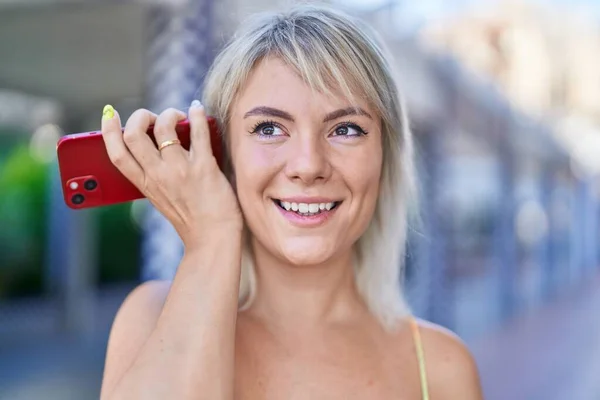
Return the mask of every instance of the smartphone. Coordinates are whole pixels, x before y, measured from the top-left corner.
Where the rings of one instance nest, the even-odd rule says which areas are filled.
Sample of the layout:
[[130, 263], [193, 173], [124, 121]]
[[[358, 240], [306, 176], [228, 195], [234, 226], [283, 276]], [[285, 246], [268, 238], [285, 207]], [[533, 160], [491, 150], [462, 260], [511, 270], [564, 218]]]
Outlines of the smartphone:
[[[65, 135], [57, 142], [57, 158], [64, 200], [67, 206], [73, 209], [83, 209], [132, 201], [145, 197], [115, 166], [109, 158], [100, 130]], [[221, 169], [223, 168], [223, 150], [216, 120], [212, 117], [207, 117], [211, 138], [212, 151]], [[190, 127], [188, 119], [177, 123], [176, 131], [182, 146], [188, 151], [190, 144]], [[147, 133], [156, 147], [158, 147], [153, 131], [154, 126], [150, 125]]]

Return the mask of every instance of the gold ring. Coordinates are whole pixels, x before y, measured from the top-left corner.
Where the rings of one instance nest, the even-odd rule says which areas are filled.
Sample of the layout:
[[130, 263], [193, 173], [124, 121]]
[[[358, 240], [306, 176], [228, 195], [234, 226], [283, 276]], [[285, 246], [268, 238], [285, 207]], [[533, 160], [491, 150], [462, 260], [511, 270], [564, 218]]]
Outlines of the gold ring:
[[180, 140], [178, 139], [172, 139], [174, 140], [169, 140], [162, 142], [159, 146], [158, 150], [160, 151], [166, 147], [176, 144], [181, 144]]

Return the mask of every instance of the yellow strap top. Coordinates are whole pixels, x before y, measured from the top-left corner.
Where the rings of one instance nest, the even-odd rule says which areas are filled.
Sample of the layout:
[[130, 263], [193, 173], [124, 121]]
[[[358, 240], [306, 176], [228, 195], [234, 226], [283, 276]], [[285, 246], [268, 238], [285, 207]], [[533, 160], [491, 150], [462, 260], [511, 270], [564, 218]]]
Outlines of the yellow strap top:
[[427, 377], [425, 365], [425, 361], [423, 349], [419, 328], [417, 322], [415, 318], [410, 318], [410, 323], [416, 350], [419, 366], [420, 381], [421, 385], [422, 399], [425, 400], [429, 400], [428, 386], [427, 381]]

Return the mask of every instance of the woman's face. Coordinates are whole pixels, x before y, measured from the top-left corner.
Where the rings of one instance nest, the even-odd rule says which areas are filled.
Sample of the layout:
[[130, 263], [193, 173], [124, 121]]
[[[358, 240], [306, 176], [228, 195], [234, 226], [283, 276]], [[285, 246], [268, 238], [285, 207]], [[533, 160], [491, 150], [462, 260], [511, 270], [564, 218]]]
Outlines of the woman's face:
[[279, 259], [297, 265], [313, 265], [322, 263], [347, 252], [366, 229], [373, 215], [377, 200], [382, 163], [381, 125], [376, 114], [361, 98], [357, 104], [350, 104], [343, 96], [331, 97], [312, 91], [293, 70], [278, 58], [267, 58], [256, 66], [232, 108], [229, 132], [231, 154], [238, 197], [246, 221], [258, 245]]

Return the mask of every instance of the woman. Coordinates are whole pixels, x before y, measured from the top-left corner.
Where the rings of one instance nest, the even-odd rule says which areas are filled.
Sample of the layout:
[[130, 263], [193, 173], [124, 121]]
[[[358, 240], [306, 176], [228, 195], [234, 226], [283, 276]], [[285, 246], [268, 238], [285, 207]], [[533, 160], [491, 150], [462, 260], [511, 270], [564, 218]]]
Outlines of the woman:
[[[128, 119], [122, 136], [119, 115], [107, 105], [101, 126], [110, 159], [172, 223], [185, 244], [185, 253], [173, 282], [147, 282], [132, 292], [119, 310], [110, 335], [102, 391], [102, 399], [482, 399], [477, 371], [470, 353], [457, 337], [439, 326], [413, 319], [401, 293], [400, 280], [408, 203], [413, 199], [411, 137], [388, 59], [373, 33], [352, 18], [330, 9], [304, 5], [281, 14], [263, 14], [248, 22], [217, 58], [205, 81], [204, 106], [195, 101], [187, 114], [170, 108], [159, 115], [139, 109]], [[214, 115], [221, 125], [228, 158], [226, 174], [221, 172], [211, 152], [206, 115]], [[192, 143], [189, 153], [176, 142], [175, 123], [188, 117], [192, 127]], [[154, 122], [159, 149], [155, 148], [144, 132]]]

